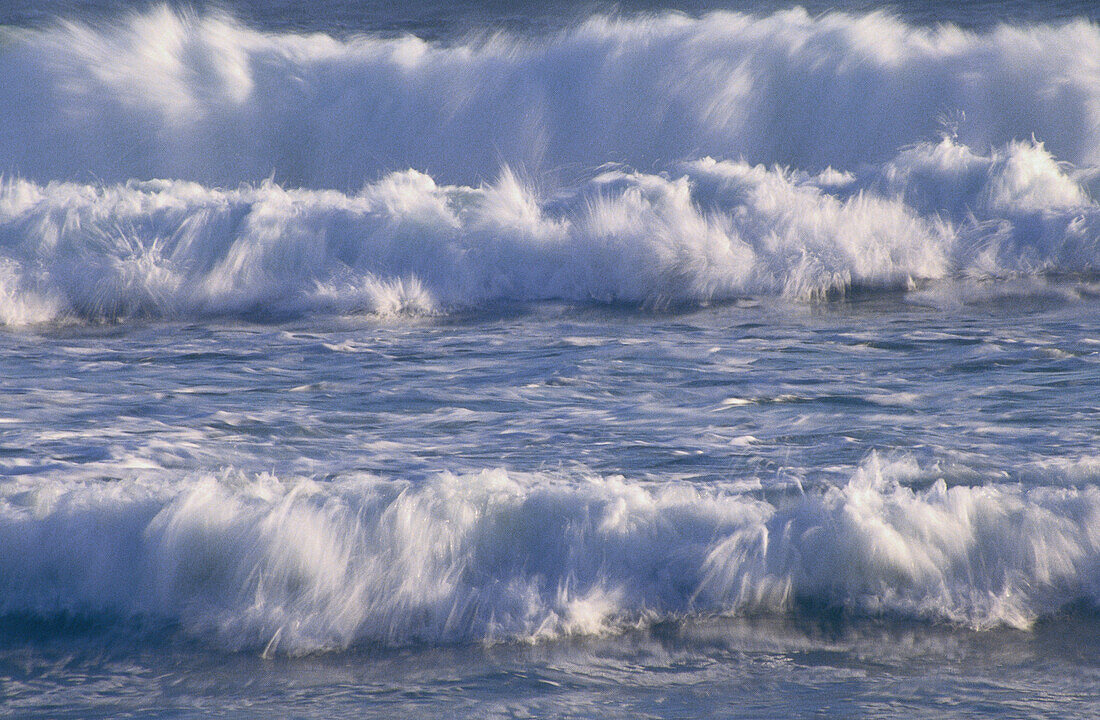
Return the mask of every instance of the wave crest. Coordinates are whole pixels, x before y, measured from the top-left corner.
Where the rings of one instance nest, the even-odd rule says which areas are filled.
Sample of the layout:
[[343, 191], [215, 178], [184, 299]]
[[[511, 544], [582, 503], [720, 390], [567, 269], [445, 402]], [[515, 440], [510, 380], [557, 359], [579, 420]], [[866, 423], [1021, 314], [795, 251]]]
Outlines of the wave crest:
[[872, 457], [844, 486], [772, 504], [720, 487], [705, 489], [675, 483], [643, 484], [614, 477], [574, 479], [509, 474], [500, 470], [465, 476], [444, 475], [418, 486], [364, 477], [325, 482], [229, 475], [177, 482], [8, 484], [0, 497], [0, 537], [8, 551], [0, 559], [0, 609], [6, 613], [103, 613], [130, 618], [166, 619], [226, 647], [300, 653], [370, 642], [387, 644], [544, 638], [615, 631], [635, 624], [699, 614], [792, 612], [805, 602], [861, 613], [886, 613], [984, 628], [1006, 625], [1021, 628], [1073, 601], [1100, 602], [1100, 493], [1096, 488], [946, 487], [942, 480], [919, 492], [898, 483], [920, 469], [905, 461], [884, 464]]
[[539, 192], [506, 168], [496, 182], [476, 187], [440, 185], [428, 175], [412, 170], [391, 174], [355, 193], [284, 188], [270, 182], [226, 191], [184, 181], [136, 181], [110, 186], [6, 180], [0, 187], [0, 289], [9, 300], [0, 319], [8, 325], [54, 319], [104, 320], [317, 312], [423, 315], [503, 301], [623, 302], [645, 306], [695, 305], [753, 295], [778, 295], [796, 299], [827, 297], [856, 288], [905, 288], [928, 280], [1044, 274], [1090, 276], [1100, 268], [1100, 211], [1089, 196], [1091, 177], [1059, 164], [1039, 143], [1013, 143], [985, 156], [945, 139], [908, 148], [889, 162], [861, 173], [828, 170], [818, 174], [707, 158], [677, 164], [659, 175], [614, 168], [556, 192]]
[[163, 6], [94, 27], [68, 21], [44, 30], [4, 29], [0, 49], [0, 152], [6, 171], [41, 182], [59, 179], [113, 183], [135, 178], [170, 177], [229, 187], [274, 176], [282, 185], [350, 190], [395, 170], [414, 167], [448, 184], [473, 185], [505, 165], [571, 182], [580, 173], [609, 161], [651, 171], [687, 158], [709, 156], [819, 170], [829, 166], [849, 170], [885, 162], [902, 147], [936, 137], [947, 119], [960, 142], [981, 151], [1035, 136], [1060, 157], [1079, 166], [1100, 164], [1100, 69], [1100, 29], [1086, 21], [970, 32], [951, 26], [917, 28], [882, 13], [811, 16], [800, 8], [764, 17], [718, 12], [696, 19], [675, 15], [594, 18], [542, 38], [497, 34], [449, 43], [371, 36], [350, 38], [264, 33], [221, 13], [184, 13]]

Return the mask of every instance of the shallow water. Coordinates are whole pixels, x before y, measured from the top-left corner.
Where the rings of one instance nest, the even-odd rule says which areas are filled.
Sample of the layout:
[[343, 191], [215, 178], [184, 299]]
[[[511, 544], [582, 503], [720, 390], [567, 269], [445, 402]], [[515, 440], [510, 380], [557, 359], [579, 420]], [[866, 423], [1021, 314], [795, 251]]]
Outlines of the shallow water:
[[1000, 631], [977, 635], [926, 627], [867, 623], [844, 627], [812, 622], [722, 621], [633, 633], [613, 639], [580, 639], [539, 646], [458, 647], [410, 650], [374, 649], [294, 659], [279, 657], [264, 661], [249, 655], [215, 656], [190, 646], [156, 645], [133, 648], [94, 634], [75, 643], [67, 630], [60, 649], [41, 639], [32, 656], [9, 651], [4, 659], [9, 709], [31, 716], [52, 717], [176, 716], [231, 717], [292, 714], [297, 717], [381, 717], [394, 714], [434, 717], [476, 716], [617, 717], [868, 717], [985, 717], [1012, 711], [1032, 717], [1087, 717], [1095, 710], [1096, 654], [1082, 653], [1078, 633], [1096, 633], [1095, 620], [1076, 618], [1027, 633]]

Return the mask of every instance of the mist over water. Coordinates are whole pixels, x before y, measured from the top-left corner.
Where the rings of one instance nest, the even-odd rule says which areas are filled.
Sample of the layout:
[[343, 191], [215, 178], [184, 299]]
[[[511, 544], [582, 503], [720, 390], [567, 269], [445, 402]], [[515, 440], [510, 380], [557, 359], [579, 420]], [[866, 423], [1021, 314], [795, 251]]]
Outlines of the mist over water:
[[315, 12], [276, 2], [176, 5], [79, 0], [0, 7], [0, 675], [6, 712], [35, 717], [288, 716], [867, 717], [1095, 717], [1100, 593], [1100, 394], [1100, 36], [1094, 8], [1070, 4], [724, 4], [512, 7], [494, 2], [400, 8], [328, 1]]

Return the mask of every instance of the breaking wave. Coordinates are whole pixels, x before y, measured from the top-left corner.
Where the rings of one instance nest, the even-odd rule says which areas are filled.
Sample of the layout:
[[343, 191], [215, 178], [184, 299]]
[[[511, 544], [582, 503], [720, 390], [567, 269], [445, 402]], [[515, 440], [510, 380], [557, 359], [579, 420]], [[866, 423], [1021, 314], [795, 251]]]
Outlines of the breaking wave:
[[224, 191], [184, 181], [135, 181], [109, 186], [7, 179], [0, 188], [0, 322], [13, 325], [69, 318], [92, 321], [246, 314], [353, 313], [428, 314], [500, 301], [543, 301], [626, 303], [652, 307], [713, 302], [751, 295], [778, 295], [798, 299], [827, 297], [856, 288], [904, 289], [929, 280], [1045, 274], [1091, 277], [1100, 267], [1100, 210], [1083, 185], [1036, 143], [1012, 144], [983, 157], [949, 139], [910, 148], [866, 176], [830, 170], [816, 174], [710, 159], [684, 162], [659, 175], [614, 168], [552, 195], [541, 194], [506, 170], [496, 182], [476, 187], [442, 185], [416, 170], [393, 173], [350, 194], [337, 191], [289, 189], [270, 183]]
[[257, 31], [226, 15], [177, 12], [166, 6], [95, 26], [65, 21], [47, 30], [0, 29], [0, 170], [41, 182], [52, 180], [123, 182], [130, 179], [173, 178], [229, 187], [273, 177], [284, 186], [353, 190], [390, 172], [416, 168], [447, 184], [473, 185], [495, 175], [500, 165], [562, 177], [612, 161], [650, 172], [688, 158], [709, 156], [819, 171], [828, 166], [845, 170], [886, 162], [903, 146], [935, 137], [948, 124], [962, 143], [980, 152], [1035, 136], [1058, 157], [1081, 167], [1100, 164], [1100, 29], [1086, 21], [970, 32], [951, 26], [916, 28], [883, 13], [813, 17], [800, 8], [767, 16], [715, 12], [698, 19], [672, 14], [593, 19], [541, 38], [494, 33], [448, 43], [401, 38], [274, 34]]
[[809, 604], [861, 614], [888, 614], [983, 629], [1000, 626], [1023, 628], [1070, 603], [1100, 601], [1100, 491], [1095, 487], [946, 486], [941, 479], [920, 492], [899, 484], [920, 471], [907, 461], [881, 464], [873, 456], [846, 485], [772, 503], [722, 487], [638, 483], [615, 477], [571, 478], [517, 475], [498, 470], [460, 477], [446, 474], [418, 486], [363, 476], [325, 482], [227, 475], [169, 482], [8, 482], [0, 498], [0, 613], [49, 618], [61, 613], [173, 624], [225, 648], [301, 653], [353, 645], [522, 640], [611, 632], [652, 622], [700, 615], [795, 612]]
[[697, 305], [754, 294], [817, 299], [865, 288], [901, 289], [943, 279], [1049, 275], [1093, 279], [1100, 264], [1100, 209], [1092, 198], [1100, 183], [1100, 29], [1084, 21], [1026, 28], [1004, 26], [985, 32], [910, 26], [885, 14], [811, 16], [799, 9], [763, 17], [727, 13], [596, 18], [540, 38], [497, 33], [454, 42], [264, 33], [219, 13], [191, 14], [163, 7], [95, 26], [63, 21], [48, 29], [0, 28], [0, 235], [0, 324], [257, 314], [342, 313], [429, 314], [503, 301], [610, 302], [648, 306]]

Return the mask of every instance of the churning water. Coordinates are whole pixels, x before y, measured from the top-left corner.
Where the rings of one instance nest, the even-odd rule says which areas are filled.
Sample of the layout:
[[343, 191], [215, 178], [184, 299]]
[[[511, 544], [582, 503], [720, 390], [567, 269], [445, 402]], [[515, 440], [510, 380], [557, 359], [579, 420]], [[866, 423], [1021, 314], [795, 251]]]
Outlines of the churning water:
[[1100, 190], [1100, 34], [1094, 5], [1020, 3], [784, 5], [422, 4], [243, 2], [223, 6], [14, 1], [0, 8], [0, 579], [0, 713], [25, 717], [1077, 717], [1100, 712]]

